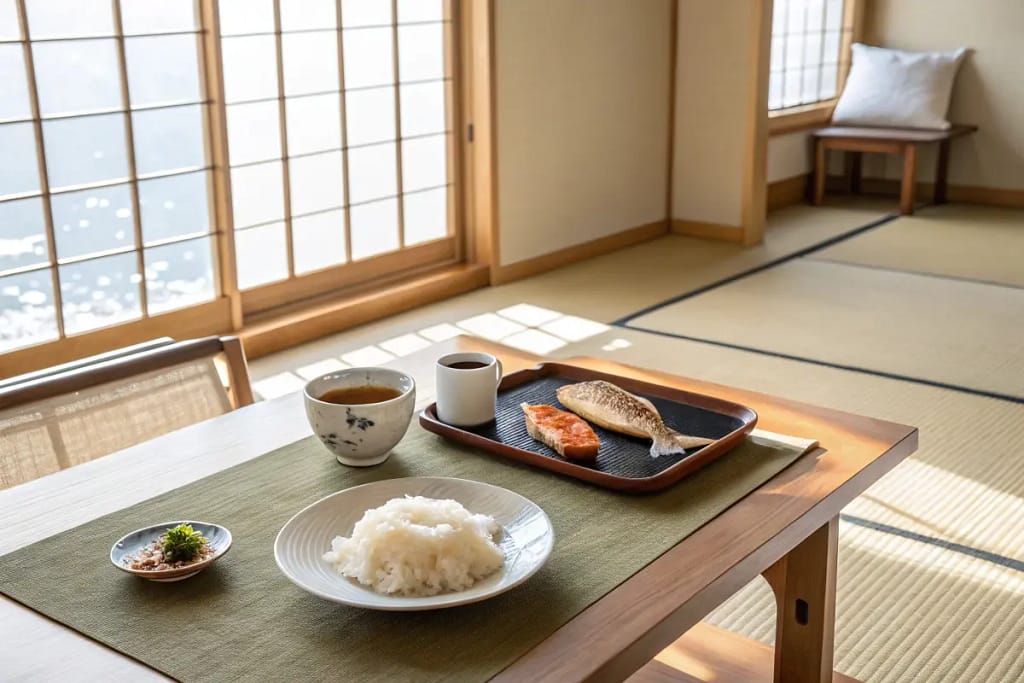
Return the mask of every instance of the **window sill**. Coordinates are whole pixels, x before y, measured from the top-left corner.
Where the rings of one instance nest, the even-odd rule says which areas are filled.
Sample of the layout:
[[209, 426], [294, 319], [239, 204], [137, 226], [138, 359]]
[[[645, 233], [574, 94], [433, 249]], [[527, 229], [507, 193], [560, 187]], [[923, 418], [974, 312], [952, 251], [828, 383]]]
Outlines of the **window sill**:
[[829, 123], [837, 99], [831, 99], [821, 102], [807, 105], [769, 112], [768, 135], [774, 136], [822, 127]]

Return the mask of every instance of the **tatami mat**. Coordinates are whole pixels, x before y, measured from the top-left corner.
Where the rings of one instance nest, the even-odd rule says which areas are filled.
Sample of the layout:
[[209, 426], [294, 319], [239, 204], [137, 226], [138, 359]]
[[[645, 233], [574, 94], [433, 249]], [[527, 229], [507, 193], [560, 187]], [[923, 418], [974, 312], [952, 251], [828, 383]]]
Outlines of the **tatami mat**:
[[[748, 248], [728, 243], [671, 235], [499, 287], [489, 287], [318, 340], [249, 363], [252, 377], [257, 380], [305, 365], [315, 359], [338, 357], [342, 352], [443, 325], [453, 325], [523, 303], [603, 322], [617, 319], [649, 305], [735, 275], [847, 233], [886, 216], [886, 203], [871, 202], [820, 208], [796, 205], [770, 214], [764, 244]], [[488, 326], [483, 320], [460, 331], [487, 336], [479, 332]], [[493, 338], [500, 338], [502, 330], [495, 326]]]
[[[919, 426], [920, 449], [844, 510], [847, 518], [859, 522], [841, 524], [836, 669], [865, 681], [1024, 681], [1024, 657], [1014, 643], [1024, 641], [1024, 551], [1019, 540], [1024, 537], [1024, 405], [934, 387], [623, 329], [615, 329], [557, 351], [559, 356], [599, 356]], [[758, 579], [710, 616], [712, 623], [769, 643], [774, 635], [775, 607], [768, 585]]]
[[912, 216], [902, 217], [863, 234], [816, 253], [813, 258], [873, 267], [984, 281], [1024, 288], [1024, 210], [959, 204], [927, 207]]
[[808, 359], [1024, 398], [1024, 290], [800, 259], [763, 271], [700, 295], [658, 309], [628, 323], [635, 328], [709, 340]]

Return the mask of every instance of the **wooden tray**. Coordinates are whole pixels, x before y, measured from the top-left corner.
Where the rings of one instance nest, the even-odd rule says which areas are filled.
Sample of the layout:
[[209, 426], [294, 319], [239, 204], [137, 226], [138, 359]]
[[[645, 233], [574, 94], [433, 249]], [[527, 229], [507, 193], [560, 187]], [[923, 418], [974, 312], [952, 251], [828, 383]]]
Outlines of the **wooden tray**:
[[[437, 418], [435, 402], [420, 413], [420, 423], [425, 429], [493, 454], [552, 471], [610, 489], [631, 492], [651, 492], [665, 489], [739, 445], [758, 420], [756, 413], [747, 407], [714, 397], [559, 363], [542, 363], [535, 368], [519, 371], [504, 377], [499, 387], [495, 421], [477, 427], [465, 428], [445, 424]], [[682, 454], [652, 458], [649, 453], [650, 442], [609, 431], [592, 425], [602, 441], [598, 457], [593, 466], [567, 461], [545, 445], [531, 438], [526, 430], [520, 403], [547, 404], [564, 408], [557, 400], [555, 391], [562, 385], [600, 378], [652, 401], [668, 426], [686, 434], [717, 439], [711, 444]]]

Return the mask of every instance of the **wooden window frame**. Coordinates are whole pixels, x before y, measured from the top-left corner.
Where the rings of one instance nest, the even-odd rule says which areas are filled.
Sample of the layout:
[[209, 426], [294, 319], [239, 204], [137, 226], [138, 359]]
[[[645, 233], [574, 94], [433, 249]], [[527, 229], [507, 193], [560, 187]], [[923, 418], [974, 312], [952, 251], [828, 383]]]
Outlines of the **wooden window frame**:
[[842, 91], [851, 66], [851, 45], [861, 39], [863, 31], [864, 0], [844, 0], [842, 37], [840, 45], [836, 88], [837, 96], [818, 102], [768, 111], [768, 136], [775, 136], [823, 127], [829, 123], [839, 95]]

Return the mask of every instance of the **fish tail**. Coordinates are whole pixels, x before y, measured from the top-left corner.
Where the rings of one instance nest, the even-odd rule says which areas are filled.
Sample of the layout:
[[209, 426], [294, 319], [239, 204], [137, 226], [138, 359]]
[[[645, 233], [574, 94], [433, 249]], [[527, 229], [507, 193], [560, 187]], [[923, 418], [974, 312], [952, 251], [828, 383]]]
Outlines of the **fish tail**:
[[673, 436], [678, 444], [685, 449], [699, 448], [710, 444], [714, 442], [714, 439], [707, 438], [688, 435], [677, 432], [673, 432]]
[[685, 448], [677, 441], [675, 433], [667, 431], [654, 436], [650, 452], [651, 458], [656, 458], [663, 455], [679, 454], [685, 452]]

